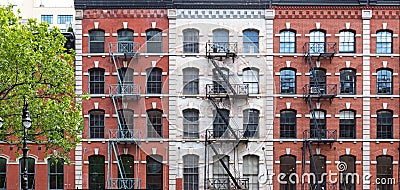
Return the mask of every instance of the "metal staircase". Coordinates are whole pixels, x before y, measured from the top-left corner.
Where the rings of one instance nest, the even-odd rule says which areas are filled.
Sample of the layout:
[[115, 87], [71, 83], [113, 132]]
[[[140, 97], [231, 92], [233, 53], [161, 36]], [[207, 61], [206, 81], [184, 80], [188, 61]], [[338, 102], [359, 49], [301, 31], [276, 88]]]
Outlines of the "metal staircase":
[[208, 152], [210, 148], [215, 155], [221, 155], [221, 149], [232, 144], [232, 148], [235, 155], [237, 146], [242, 142], [246, 142], [246, 138], [244, 136], [244, 130], [240, 130], [234, 121], [230, 121], [229, 114], [223, 113], [221, 109], [226, 109], [230, 110], [230, 105], [223, 103], [234, 98], [247, 98], [249, 93], [248, 86], [247, 84], [241, 84], [237, 83], [231, 84], [229, 74], [225, 74], [222, 67], [218, 64], [221, 61], [232, 58], [233, 62], [236, 56], [237, 43], [227, 43], [223, 47], [219, 44], [210, 42], [206, 44], [206, 55], [209, 61], [214, 67], [214, 72], [221, 80], [214, 84], [210, 84], [206, 85], [206, 96], [215, 109], [215, 116], [221, 118], [226, 129], [221, 132], [220, 130], [212, 129], [206, 130], [206, 142], [205, 151], [206, 155], [205, 174], [205, 189], [248, 189], [249, 180], [246, 178], [240, 178], [241, 176], [240, 171], [235, 167], [235, 163], [233, 163], [233, 167], [228, 166], [231, 164], [224, 162], [224, 159], [218, 157], [218, 160], [228, 176], [228, 178], [220, 178], [210, 177], [209, 160], [207, 156], [212, 154]]
[[[302, 161], [302, 177], [306, 172], [308, 173], [312, 172], [317, 179], [314, 181], [302, 184], [302, 190], [317, 190], [336, 189], [336, 184], [329, 184], [324, 181], [321, 183], [320, 177], [315, 159], [313, 152], [313, 143], [317, 144], [318, 148], [322, 144], [331, 144], [337, 140], [337, 131], [324, 129], [319, 125], [314, 107], [314, 103], [324, 99], [328, 99], [332, 102], [333, 98], [337, 95], [337, 89], [336, 84], [321, 84], [318, 78], [317, 73], [314, 67], [313, 58], [317, 58], [319, 62], [321, 57], [328, 58], [331, 60], [336, 52], [336, 43], [317, 43], [319, 44], [306, 43], [303, 47], [305, 54], [305, 58], [310, 68], [310, 75], [311, 79], [310, 84], [303, 86], [303, 97], [308, 105], [310, 110], [310, 119], [314, 127], [304, 131], [303, 134]], [[306, 171], [307, 152], [309, 154], [310, 166], [312, 171]]]
[[[133, 122], [131, 127], [128, 127], [125, 120], [125, 114], [119, 110], [127, 109], [128, 102], [138, 100], [140, 97], [140, 86], [133, 83], [133, 81], [125, 81], [126, 75], [127, 75], [126, 70], [129, 69], [129, 65], [133, 59], [139, 55], [139, 43], [135, 42], [113, 42], [109, 44], [109, 50], [110, 58], [116, 69], [118, 78], [118, 83], [109, 85], [109, 95], [111, 98], [116, 114], [118, 123], [117, 128], [109, 129], [108, 138], [108, 164], [107, 189], [140, 189], [140, 184], [141, 180], [137, 178], [128, 177], [124, 169], [122, 161], [120, 160], [120, 156], [128, 153], [124, 151], [122, 155], [120, 151], [123, 148], [135, 146], [135, 150], [134, 153], [135, 157], [139, 158], [141, 135], [140, 130], [133, 128]], [[112, 170], [113, 160], [114, 158], [117, 165], [118, 176], [114, 178]], [[136, 167], [135, 176], [139, 176], [139, 166], [137, 163]], [[121, 72], [123, 68], [126, 72]], [[120, 143], [124, 146], [119, 147]], [[124, 118], [124, 122], [120, 120]]]

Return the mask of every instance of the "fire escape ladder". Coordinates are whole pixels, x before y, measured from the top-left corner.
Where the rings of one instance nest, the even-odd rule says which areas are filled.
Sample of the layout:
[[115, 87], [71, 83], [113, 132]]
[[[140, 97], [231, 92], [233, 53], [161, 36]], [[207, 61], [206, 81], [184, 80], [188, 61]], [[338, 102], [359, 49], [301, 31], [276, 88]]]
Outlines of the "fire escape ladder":
[[117, 100], [115, 99], [118, 99], [114, 96], [112, 96], [112, 100], [113, 102], [114, 108], [116, 112], [118, 124], [118, 127], [117, 134], [119, 130], [119, 132], [122, 132], [123, 130], [121, 123], [119, 114], [117, 104]]
[[228, 76], [226, 76], [223, 72], [221, 68], [215, 60], [210, 57], [209, 59], [212, 63], [214, 66], [216, 71], [222, 78], [224, 82], [224, 86], [227, 86], [230, 91], [234, 96], [238, 94], [237, 93], [231, 84], [230, 84]]
[[119, 188], [123, 189], [127, 189], [128, 187], [128, 183], [127, 185], [128, 181], [123, 179], [126, 177], [125, 176], [125, 172], [123, 167], [121, 166], [121, 162], [118, 156], [120, 154], [116, 151], [118, 151], [117, 147], [115, 145], [116, 142], [112, 142], [112, 146], [114, 154], [116, 158], [117, 163], [118, 171], [120, 175], [120, 179], [118, 183]]
[[226, 125], [227, 125], [228, 130], [231, 132], [237, 142], [235, 143], [239, 142], [240, 139], [236, 132], [234, 131], [229, 123], [229, 119], [225, 118], [223, 114], [223, 112], [222, 114], [218, 105], [217, 105], [214, 98], [210, 98], [210, 101], [215, 108], [217, 112], [218, 115], [221, 116], [221, 117]]
[[[317, 85], [319, 84], [318, 81], [318, 77], [316, 75], [313, 62], [312, 63], [312, 58], [311, 54], [308, 53], [306, 58], [308, 63], [310, 67], [310, 75], [312, 76], [313, 80], [313, 85], [314, 89], [318, 89], [317, 90], [318, 97], [321, 97], [321, 91], [319, 86]], [[310, 87], [311, 89], [311, 84]]]
[[314, 158], [312, 151], [312, 149], [311, 142], [309, 141], [305, 143], [307, 143], [308, 150], [310, 155], [310, 162], [312, 169], [313, 167], [314, 172], [313, 172], [315, 176], [314, 178], [315, 182], [316, 180], [317, 190], [322, 190], [321, 185], [319, 182], [320, 182], [320, 179], [318, 179], [318, 173]]

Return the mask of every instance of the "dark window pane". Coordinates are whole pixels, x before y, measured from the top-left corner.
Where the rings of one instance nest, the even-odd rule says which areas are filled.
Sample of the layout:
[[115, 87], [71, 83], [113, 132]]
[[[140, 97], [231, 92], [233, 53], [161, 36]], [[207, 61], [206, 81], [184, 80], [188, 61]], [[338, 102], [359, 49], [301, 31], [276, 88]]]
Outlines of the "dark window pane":
[[280, 185], [280, 189], [283, 190], [295, 190], [296, 184], [297, 183], [292, 183], [293, 181], [296, 182], [296, 181], [295, 177], [292, 177], [292, 179], [289, 178], [292, 173], [296, 173], [296, 157], [291, 155], [280, 156], [280, 173], [284, 173], [286, 174], [285, 177], [280, 181], [284, 181], [287, 183], [285, 184], [281, 183]]
[[296, 138], [296, 112], [288, 110], [284, 111], [281, 111], [280, 116], [280, 138]]
[[97, 155], [93, 156], [89, 156], [89, 188], [95, 190], [101, 190], [105, 188], [105, 157], [100, 155]]
[[153, 30], [149, 30], [146, 32], [146, 36], [147, 42], [146, 40], [147, 48], [147, 53], [162, 53], [162, 33], [160, 30], [152, 29]]
[[183, 52], [186, 53], [198, 53], [199, 51], [199, 31], [194, 29], [187, 29], [183, 31]]
[[147, 137], [150, 138], [162, 138], [162, 112], [159, 110], [150, 110], [148, 111], [147, 112]]
[[392, 94], [392, 70], [382, 69], [377, 71], [377, 94]]
[[222, 137], [227, 129], [229, 124], [229, 110], [225, 109], [214, 110], [214, 116], [213, 129], [213, 133], [214, 137]]
[[183, 162], [184, 166], [183, 171], [183, 185], [184, 190], [198, 190], [199, 188], [199, 157], [196, 155], [186, 155], [184, 156], [183, 157]]
[[105, 70], [100, 68], [96, 68], [94, 69], [90, 69], [89, 72], [89, 93], [92, 94], [103, 94], [105, 93], [104, 88], [105, 90]]
[[[377, 179], [380, 179], [381, 182], [385, 182], [383, 181], [389, 182], [389, 181], [394, 179], [393, 176], [393, 160], [391, 156], [378, 156], [376, 160], [377, 160], [376, 171]], [[384, 183], [386, 184], [381, 183], [379, 184], [377, 184], [377, 189], [382, 190], [392, 190], [393, 188], [393, 183]]]
[[146, 188], [149, 189], [155, 190], [159, 190], [163, 189], [163, 174], [162, 157], [159, 155], [151, 155], [146, 157], [147, 164], [146, 169]]
[[[35, 160], [32, 158], [27, 158], [27, 166], [28, 182], [28, 189], [35, 189], [35, 180], [34, 182], [35, 176]], [[23, 174], [25, 163], [24, 164], [24, 159], [21, 159], [19, 160], [20, 164], [20, 184], [22, 188], [23, 182]]]
[[105, 51], [105, 38], [104, 31], [100, 30], [93, 30], [89, 31], [89, 53], [104, 53]]
[[258, 137], [258, 133], [259, 115], [259, 111], [254, 109], [248, 109], [243, 111], [243, 117], [244, 115], [243, 122], [243, 128], [245, 132], [244, 133], [244, 137]]
[[290, 70], [284, 69], [286, 70], [281, 70], [280, 75], [280, 90], [282, 94], [295, 94], [296, 92], [296, 77], [295, 72], [294, 70]]
[[105, 124], [104, 120], [105, 118], [104, 114], [105, 115], [104, 111], [98, 110], [94, 110], [89, 112], [89, 137], [92, 138], [104, 138], [104, 132]]
[[348, 69], [344, 69], [340, 71], [340, 93], [343, 94], [356, 94], [356, 74], [354, 70]]
[[341, 111], [340, 114], [340, 138], [352, 138], [352, 139], [356, 138], [356, 125], [355, 112], [348, 110], [346, 111]]
[[194, 109], [187, 109], [183, 111], [183, 120], [184, 134], [184, 138], [199, 138], [199, 111]]
[[199, 94], [199, 70], [196, 68], [186, 68], [184, 69], [183, 70], [183, 86], [184, 84], [183, 90], [183, 94]]
[[381, 110], [383, 111], [378, 111], [377, 116], [377, 138], [380, 139], [392, 139], [393, 137], [393, 114], [391, 111]]
[[147, 80], [147, 94], [161, 94], [162, 92], [162, 70], [159, 68], [152, 68], [147, 70], [148, 75]]

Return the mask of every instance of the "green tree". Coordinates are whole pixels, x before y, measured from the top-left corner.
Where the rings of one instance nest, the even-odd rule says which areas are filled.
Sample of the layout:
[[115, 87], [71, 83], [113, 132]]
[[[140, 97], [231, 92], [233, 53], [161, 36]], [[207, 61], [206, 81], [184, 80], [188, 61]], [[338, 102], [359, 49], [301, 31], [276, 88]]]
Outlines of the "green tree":
[[74, 91], [74, 69], [73, 54], [66, 54], [63, 46], [66, 40], [58, 28], [49, 29], [49, 25], [43, 22], [39, 24], [36, 20], [31, 19], [26, 23], [19, 23], [19, 17], [14, 14], [11, 6], [0, 6], [0, 116], [4, 121], [4, 125], [0, 130], [1, 140], [20, 145], [20, 141], [23, 135], [22, 116], [22, 110], [25, 96], [29, 105], [29, 110], [31, 114], [32, 124], [28, 131], [29, 139], [47, 148], [43, 151], [52, 156], [55, 151], [58, 157], [64, 157], [67, 161], [71, 151], [79, 141], [79, 135], [82, 131], [83, 121], [81, 114], [81, 110], [80, 97], [77, 97]]

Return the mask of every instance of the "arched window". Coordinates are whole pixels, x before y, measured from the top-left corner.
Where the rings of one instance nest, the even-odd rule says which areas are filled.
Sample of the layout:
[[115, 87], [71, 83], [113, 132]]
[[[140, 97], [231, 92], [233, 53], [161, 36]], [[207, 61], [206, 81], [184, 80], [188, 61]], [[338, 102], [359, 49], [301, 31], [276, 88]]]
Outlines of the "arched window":
[[137, 185], [134, 178], [134, 157], [131, 155], [124, 154], [119, 156], [119, 161], [121, 165], [121, 167], [122, 168], [118, 169], [118, 189], [130, 189], [132, 190], [136, 188], [135, 186]]
[[199, 188], [199, 156], [191, 154], [189, 155], [184, 155], [183, 158], [183, 168], [183, 189], [186, 190], [198, 190]]
[[89, 173], [88, 177], [89, 185], [89, 189], [97, 190], [101, 190], [105, 189], [105, 157], [101, 155], [91, 155], [93, 156], [89, 156]]
[[393, 137], [393, 112], [390, 110], [379, 110], [377, 113], [377, 139], [392, 139]]
[[199, 111], [196, 109], [186, 109], [184, 110], [183, 111], [183, 124], [184, 130], [183, 137], [186, 138], [199, 138]]
[[244, 133], [244, 137], [252, 138], [253, 137], [258, 137], [258, 133], [259, 117], [259, 110], [253, 109], [247, 109], [243, 111], [243, 128], [245, 132]]
[[225, 29], [216, 29], [214, 30], [213, 31], [213, 51], [214, 53], [221, 52], [227, 52], [229, 48], [229, 31]]
[[90, 111], [89, 112], [89, 138], [104, 138], [105, 122], [105, 114], [104, 110], [92, 110]]
[[187, 29], [183, 30], [183, 52], [186, 53], [198, 53], [199, 51], [199, 31], [195, 29]]
[[104, 30], [96, 29], [89, 31], [89, 53], [104, 53], [105, 51], [105, 35]]
[[150, 29], [146, 31], [146, 37], [147, 53], [162, 53], [162, 31], [158, 29]]
[[252, 29], [248, 29], [243, 31], [243, 53], [258, 53], [259, 51], [259, 31], [257, 30]]
[[152, 109], [147, 111], [147, 137], [150, 138], [160, 138], [164, 137], [162, 135], [162, 111], [157, 109]]
[[[35, 162], [34, 158], [29, 158], [31, 157], [27, 158], [27, 165], [26, 170], [27, 168], [28, 182], [28, 189], [35, 189], [35, 167]], [[20, 184], [22, 190], [23, 184], [23, 176], [25, 163], [23, 158], [21, 158], [20, 160], [19, 158], [20, 174]]]
[[133, 84], [134, 80], [134, 70], [131, 68], [124, 67], [119, 69], [118, 70], [119, 80], [119, 84]]
[[280, 53], [295, 53], [296, 51], [296, 32], [293, 30], [282, 30], [280, 33]]
[[379, 54], [391, 54], [393, 50], [393, 33], [389, 30], [381, 30], [377, 32], [376, 37], [376, 53]]
[[280, 138], [296, 138], [296, 112], [293, 110], [282, 110], [280, 114]]
[[121, 109], [117, 111], [118, 117], [118, 121], [120, 125], [120, 126], [118, 129], [119, 132], [118, 135], [119, 138], [135, 138], [133, 128], [134, 130], [134, 111], [129, 109]]
[[284, 178], [279, 180], [286, 182], [287, 183], [280, 183], [280, 190], [295, 190], [296, 188], [296, 180], [298, 180], [294, 177], [292, 177], [296, 172], [296, 157], [292, 155], [282, 155], [284, 156], [280, 156], [280, 172], [281, 174], [285, 174]]
[[150, 68], [148, 69], [147, 70], [147, 94], [161, 94], [162, 92], [162, 69], [158, 68]]
[[325, 31], [321, 30], [314, 30], [310, 32], [310, 53], [324, 53], [325, 51], [326, 40], [325, 38], [326, 36]]
[[259, 92], [259, 70], [256, 68], [246, 68], [244, 69], [243, 70], [243, 84], [247, 84], [249, 89], [249, 93], [252, 94], [258, 94]]
[[[225, 89], [226, 85], [226, 81], [224, 79], [217, 71], [217, 69], [213, 69], [213, 90], [212, 88], [213, 93], [219, 93], [224, 94], [222, 93], [227, 93], [227, 90]], [[221, 67], [221, 72], [224, 74], [226, 79], [229, 80], [229, 76], [230, 76], [228, 68], [223, 67], [222, 69]]]
[[356, 41], [355, 35], [355, 31], [353, 30], [341, 30], [339, 36], [339, 52], [342, 53], [355, 53], [356, 48], [355, 45], [355, 39]]
[[[326, 73], [324, 69], [315, 69], [314, 72], [310, 71], [310, 93], [314, 93], [319, 91], [313, 91], [318, 89], [321, 94], [326, 94]], [[315, 89], [315, 86], [317, 86], [317, 89]]]
[[104, 94], [105, 92], [105, 70], [101, 68], [91, 68], [93, 69], [89, 69], [89, 93], [92, 94]]
[[213, 177], [215, 180], [213, 184], [214, 185], [214, 189], [230, 189], [230, 183], [229, 176], [227, 172], [224, 168], [221, 162], [222, 162], [227, 166], [229, 167], [229, 156], [220, 154], [218, 155], [214, 155], [213, 158]]
[[[310, 113], [310, 138], [321, 139], [321, 138], [325, 138], [327, 137], [326, 124], [326, 115], [325, 111], [320, 110], [316, 110], [314, 111], [315, 119], [312, 113]], [[317, 126], [316, 124], [317, 122]]]
[[213, 132], [213, 135], [215, 138], [222, 137], [226, 131], [228, 127], [229, 123], [229, 115], [230, 111], [226, 109], [220, 109], [217, 111], [216, 109], [214, 112]]
[[[357, 173], [356, 172], [355, 157], [351, 155], [342, 155], [344, 156], [340, 156], [340, 162], [346, 164], [344, 169], [338, 168], [340, 173], [340, 177], [339, 181], [340, 185], [340, 190], [355, 190], [356, 188], [357, 180], [355, 176], [353, 174]], [[340, 163], [337, 165], [340, 166]]]
[[393, 176], [393, 160], [392, 156], [381, 155], [376, 158], [377, 162], [376, 169], [376, 179], [379, 179], [381, 183], [377, 184], [377, 190], [392, 190], [393, 188], [393, 183], [390, 183], [389, 181], [394, 179]]
[[63, 190], [64, 188], [64, 160], [62, 159], [57, 160], [55, 159], [50, 158], [49, 160], [48, 158], [48, 171], [49, 189], [54, 190]]
[[356, 121], [355, 112], [351, 110], [344, 110], [340, 111], [340, 121], [339, 126], [340, 124], [340, 130], [339, 134], [340, 138], [348, 138], [352, 139], [356, 138]]
[[0, 158], [0, 189], [6, 189], [7, 185], [6, 187], [6, 183], [7, 167], [7, 160], [4, 158]]
[[199, 94], [199, 69], [195, 68], [184, 68], [183, 71], [183, 94]]
[[146, 157], [146, 189], [161, 190], [163, 189], [163, 167], [162, 163], [163, 159], [161, 155], [149, 155], [147, 156]]
[[379, 69], [377, 72], [377, 94], [392, 94], [392, 71], [388, 69]]
[[259, 181], [258, 177], [259, 173], [259, 157], [255, 155], [247, 155], [243, 157], [243, 177], [249, 179], [249, 183], [248, 190], [258, 190], [259, 188]]
[[311, 162], [310, 167], [310, 169], [311, 173], [315, 174], [316, 173], [314, 167], [316, 170], [318, 175], [317, 176], [316, 175], [317, 179], [315, 179], [315, 175], [311, 175], [310, 180], [311, 178], [310, 186], [312, 187], [309, 189], [319, 189], [316, 187], [318, 187], [317, 183], [319, 183], [319, 184], [322, 189], [326, 189], [326, 157], [323, 155], [314, 155], [313, 158], [314, 158], [312, 162], [315, 164], [315, 168]]
[[292, 69], [282, 69], [280, 72], [280, 90], [281, 94], [295, 94], [296, 92], [296, 78], [295, 71]]
[[352, 69], [341, 69], [340, 72], [340, 93], [343, 94], [356, 94], [356, 74], [354, 70]]
[[129, 29], [121, 29], [117, 31], [118, 45], [118, 52], [121, 53], [131, 53], [135, 52], [134, 41], [134, 31]]

